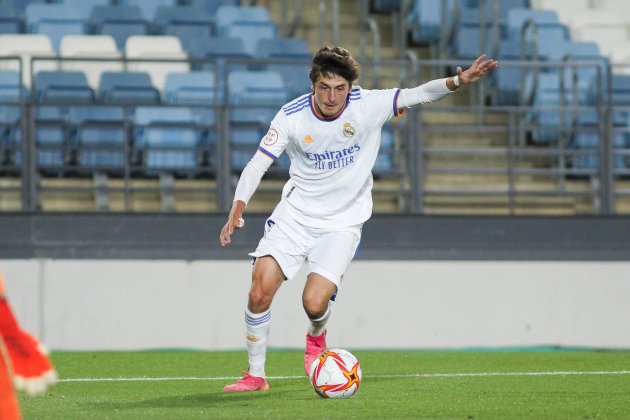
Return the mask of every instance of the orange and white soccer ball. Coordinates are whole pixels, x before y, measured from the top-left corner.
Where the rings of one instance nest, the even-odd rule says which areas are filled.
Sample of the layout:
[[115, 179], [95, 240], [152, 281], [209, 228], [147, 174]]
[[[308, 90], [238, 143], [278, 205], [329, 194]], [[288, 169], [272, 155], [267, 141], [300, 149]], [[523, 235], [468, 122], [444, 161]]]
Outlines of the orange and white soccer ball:
[[360, 385], [362, 376], [362, 369], [357, 359], [353, 354], [346, 350], [340, 349], [329, 349], [323, 351], [311, 364], [309, 376], [310, 382], [317, 394], [324, 398], [348, 398], [353, 396], [357, 391]]

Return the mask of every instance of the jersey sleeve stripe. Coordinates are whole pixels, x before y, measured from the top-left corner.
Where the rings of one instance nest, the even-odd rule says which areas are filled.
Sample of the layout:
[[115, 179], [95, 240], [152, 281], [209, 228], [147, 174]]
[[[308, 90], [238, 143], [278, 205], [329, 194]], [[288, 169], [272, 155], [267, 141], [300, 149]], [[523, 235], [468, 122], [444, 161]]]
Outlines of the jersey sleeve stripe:
[[277, 159], [277, 156], [276, 156], [270, 152], [260, 146], [259, 145], [258, 150], [273, 159]]
[[394, 96], [393, 103], [393, 112], [394, 116], [398, 117], [402, 115], [403, 114], [403, 110], [398, 107], [397, 104], [398, 98], [400, 93], [400, 89], [397, 89], [397, 90]]

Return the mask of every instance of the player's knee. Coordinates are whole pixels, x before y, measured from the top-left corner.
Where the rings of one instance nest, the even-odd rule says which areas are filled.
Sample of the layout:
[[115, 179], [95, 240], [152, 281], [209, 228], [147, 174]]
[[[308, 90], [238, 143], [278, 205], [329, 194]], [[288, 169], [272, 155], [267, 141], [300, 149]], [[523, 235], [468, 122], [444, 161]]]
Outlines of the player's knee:
[[271, 305], [273, 298], [273, 293], [260, 286], [254, 285], [250, 289], [248, 298], [249, 300], [249, 307], [256, 313], [262, 312], [268, 309]]

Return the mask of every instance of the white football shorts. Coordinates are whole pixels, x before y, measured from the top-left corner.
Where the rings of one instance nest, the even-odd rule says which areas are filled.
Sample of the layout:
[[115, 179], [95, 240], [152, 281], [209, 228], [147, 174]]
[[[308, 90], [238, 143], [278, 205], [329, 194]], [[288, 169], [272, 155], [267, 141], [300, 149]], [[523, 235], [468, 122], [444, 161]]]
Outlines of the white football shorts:
[[361, 237], [362, 224], [340, 229], [326, 229], [309, 227], [298, 223], [284, 210], [284, 202], [281, 202], [266, 221], [264, 235], [255, 251], [249, 254], [253, 257], [271, 256], [276, 260], [287, 279], [294, 277], [300, 269], [306, 260], [309, 264], [309, 273], [314, 272], [323, 276], [339, 287], [343, 275], [357, 252]]

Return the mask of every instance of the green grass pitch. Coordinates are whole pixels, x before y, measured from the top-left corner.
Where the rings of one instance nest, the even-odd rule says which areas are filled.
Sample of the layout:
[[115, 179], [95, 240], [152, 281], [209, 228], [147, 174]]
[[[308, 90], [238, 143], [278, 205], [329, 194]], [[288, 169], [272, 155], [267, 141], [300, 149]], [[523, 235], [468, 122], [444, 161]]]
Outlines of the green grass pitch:
[[438, 418], [459, 419], [589, 419], [593, 418], [630, 419], [630, 352], [564, 351], [353, 351], [363, 366], [363, 381], [357, 394], [348, 400], [325, 400], [316, 395], [303, 373], [301, 352], [275, 350], [268, 353], [267, 372], [271, 389], [266, 392], [225, 394], [221, 388], [232, 381], [246, 365], [246, 353], [240, 352], [56, 352], [53, 356], [61, 381], [44, 395], [32, 398], [20, 394], [20, 402], [25, 420], [34, 419], [244, 419], [248, 418], [295, 419], [357, 418], [374, 419]]

